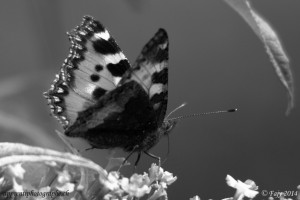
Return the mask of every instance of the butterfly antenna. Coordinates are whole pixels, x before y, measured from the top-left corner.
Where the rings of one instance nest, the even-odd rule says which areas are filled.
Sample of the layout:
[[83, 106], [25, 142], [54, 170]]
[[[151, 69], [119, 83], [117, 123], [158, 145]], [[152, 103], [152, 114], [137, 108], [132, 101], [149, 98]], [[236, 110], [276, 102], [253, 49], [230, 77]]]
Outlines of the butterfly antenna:
[[168, 118], [168, 117], [178, 110], [186, 105], [187, 103], [186, 102], [182, 104], [169, 113], [166, 117], [167, 120]]
[[228, 113], [235, 112], [237, 111], [236, 107], [235, 109], [223, 110], [210, 112], [200, 113], [187, 115], [181, 116], [175, 118], [171, 118], [167, 120], [179, 120], [187, 118], [199, 116], [213, 114]]

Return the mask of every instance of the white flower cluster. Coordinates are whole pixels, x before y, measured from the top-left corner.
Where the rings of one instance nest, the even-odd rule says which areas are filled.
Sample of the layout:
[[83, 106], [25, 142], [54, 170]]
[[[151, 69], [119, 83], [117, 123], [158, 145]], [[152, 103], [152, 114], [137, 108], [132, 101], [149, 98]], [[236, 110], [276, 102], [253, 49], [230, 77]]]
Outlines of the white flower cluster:
[[[35, 188], [30, 186], [30, 184], [29, 184], [24, 181], [25, 177], [24, 176], [26, 172], [27, 171], [23, 168], [21, 163], [15, 163], [17, 164], [12, 164], [7, 166], [7, 172], [13, 184], [12, 187], [11, 191], [15, 192], [22, 193], [29, 195], [30, 191], [34, 191], [34, 193], [39, 194], [43, 193], [44, 192], [49, 192], [51, 191], [51, 187], [47, 186], [40, 188]], [[71, 177], [68, 171], [66, 170], [65, 170], [61, 172], [57, 170], [57, 183], [53, 185], [57, 191], [59, 191], [63, 192], [67, 191], [70, 193], [74, 191], [75, 189], [75, 185], [74, 183], [70, 183], [71, 181]], [[5, 178], [1, 176], [0, 181], [0, 189], [5, 183]], [[37, 197], [34, 199], [42, 199], [45, 197]]]
[[148, 194], [149, 196], [148, 200], [154, 200], [160, 198], [158, 197], [167, 196], [166, 190], [167, 186], [171, 184], [176, 181], [177, 177], [171, 173], [167, 171], [165, 171], [160, 167], [155, 164], [152, 164], [147, 174], [145, 171], [143, 175], [134, 174], [129, 178], [121, 177], [119, 173], [114, 171], [108, 174], [108, 182], [106, 185], [111, 192], [106, 195], [105, 199], [109, 200], [116, 199], [127, 199], [130, 197], [134, 197], [139, 198], [143, 196]]
[[[243, 182], [239, 180], [235, 180], [232, 176], [228, 175], [227, 175], [225, 180], [226, 180], [227, 185], [231, 187], [236, 189], [236, 193], [235, 193], [234, 197], [226, 198], [221, 200], [243, 200], [245, 197], [249, 199], [253, 199], [259, 192], [256, 190], [258, 190], [258, 186], [256, 185], [254, 181], [250, 180], [249, 179], [244, 182]], [[200, 198], [199, 196], [195, 196], [192, 198], [189, 199], [191, 200], [200, 200]]]
[[249, 179], [244, 182], [243, 182], [239, 180], [235, 180], [232, 176], [228, 175], [226, 177], [226, 181], [228, 185], [228, 186], [232, 187], [236, 189], [236, 192], [233, 199], [236, 200], [241, 200], [245, 197], [252, 199], [260, 192], [256, 191], [257, 189], [258, 191], [258, 186], [256, 186], [255, 182]]

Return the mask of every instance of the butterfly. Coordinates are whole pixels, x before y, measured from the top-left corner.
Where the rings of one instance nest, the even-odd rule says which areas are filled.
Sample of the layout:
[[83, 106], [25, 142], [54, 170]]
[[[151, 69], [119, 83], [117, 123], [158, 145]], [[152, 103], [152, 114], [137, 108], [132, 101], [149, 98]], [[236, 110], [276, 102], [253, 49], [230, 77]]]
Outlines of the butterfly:
[[168, 135], [175, 126], [177, 121], [165, 118], [167, 108], [168, 96], [168, 51], [169, 45], [167, 32], [163, 29], [159, 29], [155, 35], [143, 48], [135, 63], [131, 66], [115, 40], [103, 25], [90, 16], [84, 16], [81, 24], [68, 34], [71, 45], [69, 55], [65, 60], [50, 89], [44, 93], [53, 114], [60, 122], [65, 130], [65, 136], [84, 138], [94, 148], [103, 149], [120, 148], [127, 152], [138, 153], [137, 165], [142, 152], [156, 159], [160, 158], [152, 154], [148, 151], [158, 143], [162, 137]]

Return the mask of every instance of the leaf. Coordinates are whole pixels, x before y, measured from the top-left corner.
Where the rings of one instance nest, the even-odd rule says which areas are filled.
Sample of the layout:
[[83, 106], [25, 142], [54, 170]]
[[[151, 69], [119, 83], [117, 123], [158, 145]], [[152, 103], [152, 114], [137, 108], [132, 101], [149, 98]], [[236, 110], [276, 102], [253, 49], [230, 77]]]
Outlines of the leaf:
[[249, 25], [256, 34], [262, 41], [266, 49], [266, 51], [269, 56], [270, 60], [274, 67], [277, 75], [284, 86], [288, 92], [288, 106], [286, 112], [287, 116], [291, 110], [294, 106], [294, 83], [291, 69], [289, 59], [281, 43], [277, 34], [267, 21], [262, 18], [251, 6], [249, 0], [223, 0], [228, 4], [237, 12], [238, 12], [241, 16]]
[[[85, 199], [81, 193], [88, 190], [93, 185], [97, 185], [96, 193], [100, 199], [101, 198], [110, 191], [105, 185], [108, 185], [107, 172], [98, 165], [89, 160], [70, 153], [64, 153], [48, 149], [38, 148], [16, 143], [0, 143], [0, 176], [1, 180], [0, 187], [0, 192], [11, 191], [22, 191], [33, 190], [37, 192], [46, 187], [50, 187], [52, 191], [59, 191], [63, 192], [68, 191], [68, 195], [63, 199], [70, 199], [76, 195], [76, 199]], [[89, 178], [87, 182], [82, 182], [81, 180], [82, 176], [88, 176]], [[89, 193], [88, 196], [94, 196], [95, 194]], [[81, 169], [85, 170], [83, 175]], [[1, 190], [5, 187], [5, 191]], [[81, 188], [77, 189], [79, 185]], [[100, 190], [102, 194], [99, 193]]]
[[[167, 194], [166, 190], [168, 185], [172, 184], [177, 179], [171, 172], [164, 171], [161, 167], [162, 175], [155, 180], [150, 180], [148, 173], [145, 172], [142, 175], [134, 174], [129, 178], [124, 177], [120, 172], [114, 171], [108, 172], [98, 165], [91, 161], [80, 156], [69, 153], [65, 153], [43, 148], [29, 146], [17, 143], [0, 143], [0, 195], [6, 192], [13, 192], [32, 191], [37, 194], [45, 191], [54, 195], [51, 199], [62, 199], [69, 200], [74, 199], [78, 200], [99, 199], [119, 199], [126, 200], [139, 199], [147, 195], [152, 200], [160, 200], [167, 199]], [[153, 163], [150, 172], [153, 172], [153, 168], [157, 169]], [[26, 198], [14, 198], [17, 200], [22, 200]], [[33, 199], [43, 199], [41, 197]]]

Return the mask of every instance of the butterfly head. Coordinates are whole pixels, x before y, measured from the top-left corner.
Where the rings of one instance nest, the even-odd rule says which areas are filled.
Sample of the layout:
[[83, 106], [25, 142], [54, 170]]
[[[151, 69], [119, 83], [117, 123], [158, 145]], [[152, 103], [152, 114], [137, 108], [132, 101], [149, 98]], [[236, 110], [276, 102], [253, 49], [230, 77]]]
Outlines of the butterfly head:
[[182, 104], [173, 110], [166, 116], [164, 120], [161, 128], [162, 132], [161, 131], [162, 135], [169, 135], [169, 134], [174, 128], [179, 120], [176, 119], [178, 118], [170, 118], [171, 115], [178, 110], [186, 105], [186, 103], [184, 103]]
[[170, 132], [174, 129], [177, 124], [178, 120], [172, 120], [174, 119], [170, 120], [172, 119], [166, 119], [163, 123], [161, 128], [163, 136], [164, 135], [169, 135]]

